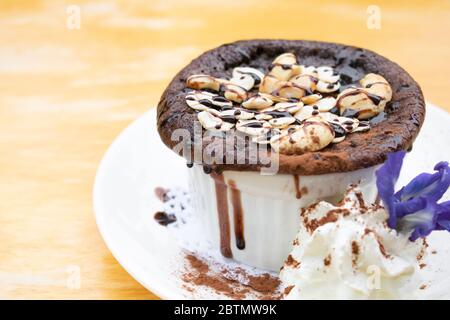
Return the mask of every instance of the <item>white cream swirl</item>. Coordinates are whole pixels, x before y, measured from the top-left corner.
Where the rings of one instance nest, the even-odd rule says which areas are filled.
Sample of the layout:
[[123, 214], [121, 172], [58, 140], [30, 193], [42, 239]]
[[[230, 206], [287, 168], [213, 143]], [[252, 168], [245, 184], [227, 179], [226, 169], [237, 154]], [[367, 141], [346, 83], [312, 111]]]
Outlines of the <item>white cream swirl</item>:
[[413, 299], [420, 286], [420, 280], [416, 271], [420, 268], [417, 259], [423, 250], [421, 241], [411, 242], [406, 235], [398, 233], [386, 225], [387, 213], [381, 206], [365, 206], [360, 191], [355, 187], [350, 187], [344, 199], [338, 207], [326, 202], [321, 202], [303, 211], [302, 215], [303, 223], [297, 238], [294, 242], [294, 247], [279, 276], [287, 289], [285, 299]]

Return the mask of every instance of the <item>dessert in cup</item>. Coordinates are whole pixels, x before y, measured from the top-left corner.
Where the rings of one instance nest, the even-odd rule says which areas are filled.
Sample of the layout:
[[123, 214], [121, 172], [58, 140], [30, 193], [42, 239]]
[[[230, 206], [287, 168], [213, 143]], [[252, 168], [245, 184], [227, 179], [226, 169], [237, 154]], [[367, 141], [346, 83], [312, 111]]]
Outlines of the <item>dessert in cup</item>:
[[369, 50], [338, 44], [311, 41], [251, 40], [226, 44], [202, 54], [177, 74], [162, 95], [157, 112], [158, 130], [162, 140], [167, 146], [185, 158], [190, 169], [191, 194], [195, 212], [202, 220], [204, 231], [224, 256], [252, 266], [278, 272], [292, 249], [292, 243], [304, 222], [299, 212], [323, 200], [335, 206], [342, 199], [349, 185], [358, 184], [358, 195], [368, 204], [378, 201], [374, 173], [392, 152], [411, 149], [425, 117], [425, 105], [421, 89], [408, 73], [395, 63]]

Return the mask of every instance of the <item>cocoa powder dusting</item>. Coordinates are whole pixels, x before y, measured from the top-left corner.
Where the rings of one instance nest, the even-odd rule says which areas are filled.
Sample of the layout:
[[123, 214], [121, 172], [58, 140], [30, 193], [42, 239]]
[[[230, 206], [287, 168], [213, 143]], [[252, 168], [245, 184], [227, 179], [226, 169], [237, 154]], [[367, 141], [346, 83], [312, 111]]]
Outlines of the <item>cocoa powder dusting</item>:
[[367, 208], [361, 192], [356, 192], [355, 194], [357, 198], [360, 208], [361, 212], [363, 213], [367, 211]]
[[387, 259], [391, 257], [391, 255], [387, 253], [387, 252], [378, 234], [374, 231], [368, 228], [365, 228], [364, 235], [366, 235], [370, 233], [373, 234], [378, 244], [379, 249], [381, 254]]
[[154, 189], [154, 193], [157, 198], [162, 202], [166, 202], [168, 199], [167, 194], [169, 190], [169, 189], [164, 188], [160, 187], [157, 187]]
[[355, 268], [356, 267], [359, 254], [359, 246], [357, 242], [356, 241], [352, 241], [351, 245], [352, 249], [352, 264]]
[[423, 243], [421, 249], [416, 258], [419, 263], [423, 258], [425, 254], [427, 249], [429, 246], [427, 242], [426, 238], [423, 238]]
[[286, 260], [285, 263], [285, 265], [295, 268], [299, 266], [300, 264], [301, 263], [294, 259], [292, 255], [289, 255]]
[[186, 269], [181, 279], [186, 283], [185, 287], [190, 289], [191, 292], [195, 292], [195, 286], [200, 286], [207, 287], [230, 298], [238, 300], [246, 299], [250, 295], [262, 300], [274, 300], [281, 299], [282, 294], [279, 289], [280, 281], [278, 278], [266, 273], [258, 275], [251, 275], [241, 268], [231, 268], [212, 262], [216, 268], [212, 268], [211, 264], [191, 253], [184, 255], [187, 262]]
[[291, 292], [294, 287], [294, 285], [293, 285], [286, 287], [284, 290], [283, 295], [287, 295]]
[[304, 212], [303, 215], [304, 219], [304, 224], [309, 233], [313, 233], [317, 228], [328, 223], [332, 222], [336, 222], [340, 216], [346, 216], [350, 213], [348, 209], [342, 208], [338, 208], [336, 209], [330, 210], [327, 214], [327, 215], [319, 219], [315, 219], [309, 220], [306, 214]]

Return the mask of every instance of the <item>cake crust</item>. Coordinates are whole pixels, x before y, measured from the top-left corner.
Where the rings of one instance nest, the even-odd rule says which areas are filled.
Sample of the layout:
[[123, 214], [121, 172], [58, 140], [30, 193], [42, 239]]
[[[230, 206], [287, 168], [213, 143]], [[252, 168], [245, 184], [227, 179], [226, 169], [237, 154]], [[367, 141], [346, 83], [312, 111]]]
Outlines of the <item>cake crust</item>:
[[[185, 95], [191, 90], [186, 87], [186, 79], [193, 74], [208, 74], [215, 77], [229, 78], [234, 67], [252, 67], [267, 71], [267, 67], [276, 56], [284, 52], [294, 52], [301, 64], [318, 66], [323, 65], [333, 66], [337, 72], [341, 74], [341, 82], [345, 85], [356, 83], [367, 73], [376, 73], [384, 77], [392, 87], [393, 94], [392, 99], [386, 107], [385, 112], [371, 120], [371, 127], [369, 131], [351, 134], [343, 141], [337, 144], [332, 144], [319, 151], [293, 155], [279, 154], [279, 173], [309, 175], [351, 171], [377, 165], [383, 162], [389, 153], [399, 150], [410, 150], [415, 139], [423, 123], [425, 115], [425, 104], [422, 92], [419, 86], [405, 70], [395, 63], [369, 50], [340, 44], [313, 41], [295, 40], [246, 40], [223, 45], [204, 53], [190, 63], [177, 74], [163, 93], [157, 108], [157, 127], [162, 140], [172, 150], [179, 142], [171, 138], [174, 131], [181, 128], [188, 130], [194, 136], [194, 123], [197, 119], [196, 113], [185, 103]], [[266, 165], [258, 160], [241, 163], [226, 163], [209, 165], [207, 169], [219, 172], [225, 170], [250, 171], [258, 171]], [[210, 144], [223, 144], [223, 140], [216, 136]], [[207, 143], [201, 147], [206, 148]]]

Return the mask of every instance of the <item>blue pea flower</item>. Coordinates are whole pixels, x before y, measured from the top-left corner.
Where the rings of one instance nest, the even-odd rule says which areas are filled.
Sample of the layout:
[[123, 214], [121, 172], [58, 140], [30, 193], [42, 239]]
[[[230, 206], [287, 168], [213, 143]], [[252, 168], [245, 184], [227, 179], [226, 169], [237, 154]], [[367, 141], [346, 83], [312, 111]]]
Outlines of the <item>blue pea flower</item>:
[[448, 162], [440, 162], [434, 167], [435, 173], [421, 173], [405, 186], [395, 193], [395, 184], [398, 179], [405, 155], [405, 151], [399, 151], [388, 155], [387, 160], [381, 168], [376, 172], [378, 193], [389, 214], [388, 221], [388, 227], [396, 229], [401, 232], [410, 234], [410, 240], [413, 241], [420, 237], [425, 237], [435, 230], [445, 230], [450, 231], [450, 201], [444, 202], [440, 204], [437, 203], [448, 189], [450, 185], [450, 168]]

